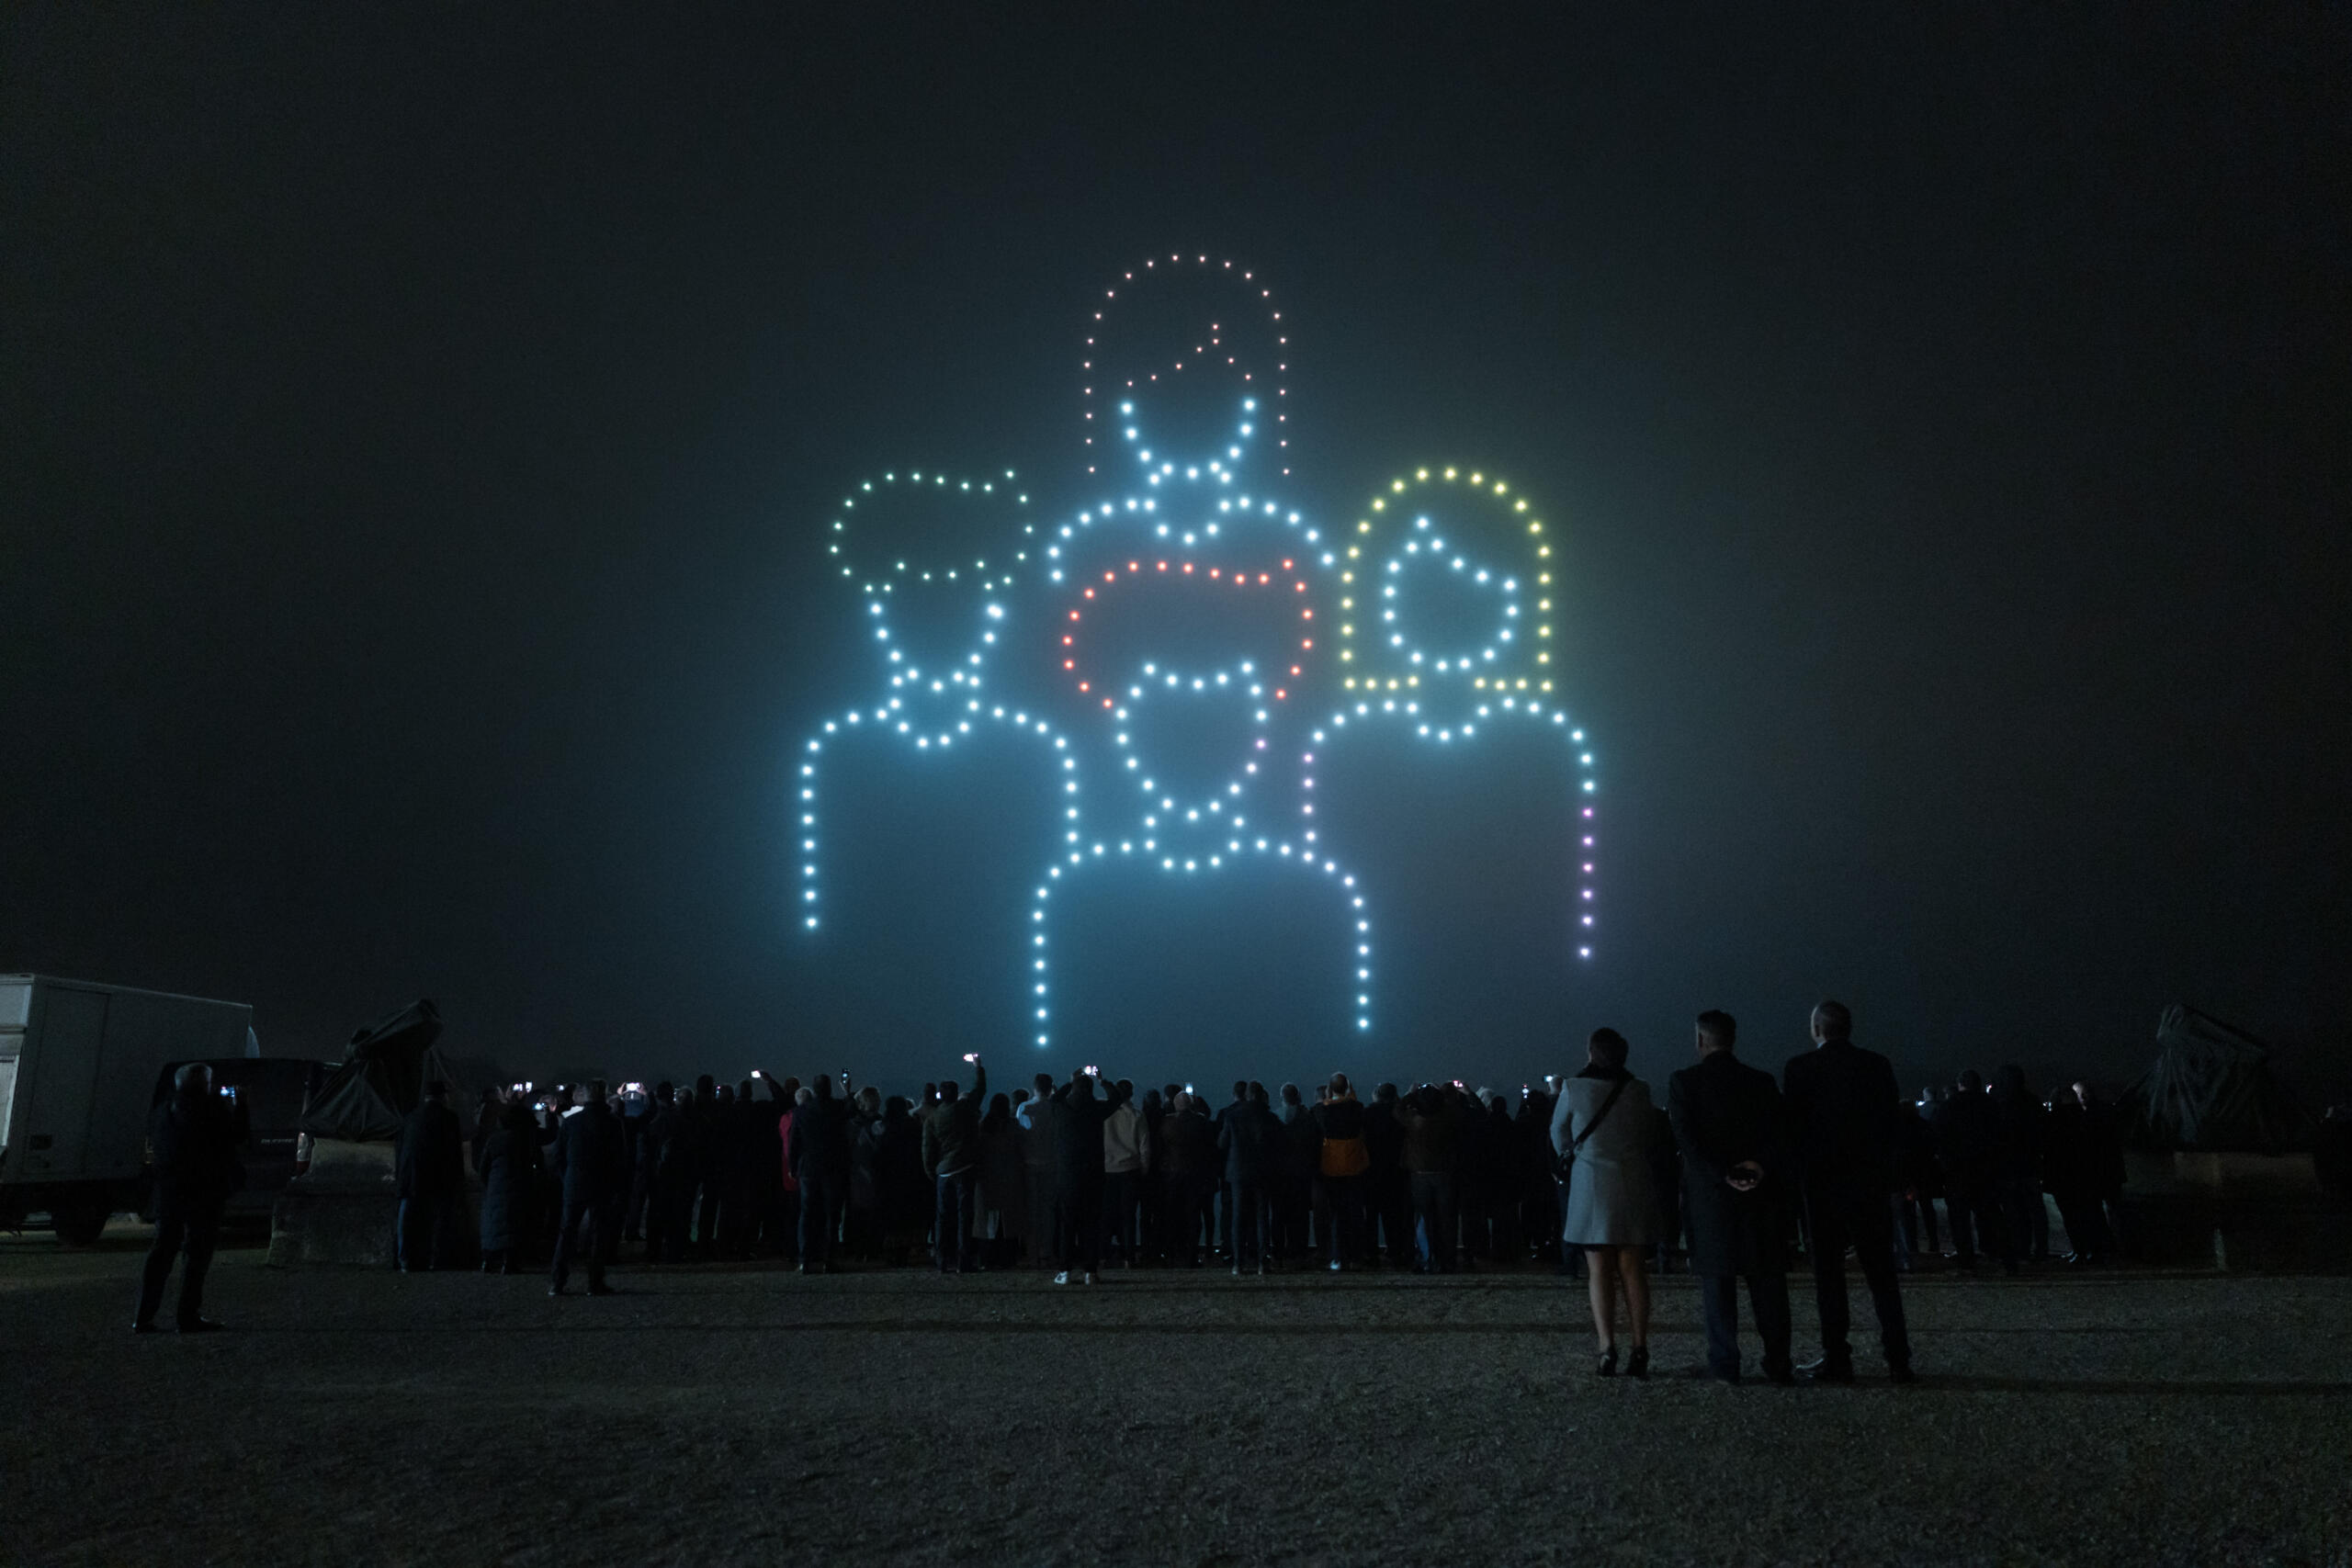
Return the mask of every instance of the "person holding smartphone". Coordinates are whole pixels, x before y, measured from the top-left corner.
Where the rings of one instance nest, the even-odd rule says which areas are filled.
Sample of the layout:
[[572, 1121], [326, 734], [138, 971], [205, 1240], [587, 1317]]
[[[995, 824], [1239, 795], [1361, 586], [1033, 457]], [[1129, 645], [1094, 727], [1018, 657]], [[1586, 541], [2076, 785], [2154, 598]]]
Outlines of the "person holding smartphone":
[[243, 1113], [231, 1098], [214, 1094], [210, 1067], [196, 1061], [177, 1069], [171, 1096], [156, 1109], [150, 1129], [156, 1185], [156, 1235], [143, 1268], [132, 1332], [152, 1333], [175, 1258], [186, 1253], [177, 1312], [180, 1333], [213, 1332], [223, 1325], [202, 1315], [204, 1288], [226, 1199], [243, 1183], [243, 1172], [235, 1152], [246, 1134]]

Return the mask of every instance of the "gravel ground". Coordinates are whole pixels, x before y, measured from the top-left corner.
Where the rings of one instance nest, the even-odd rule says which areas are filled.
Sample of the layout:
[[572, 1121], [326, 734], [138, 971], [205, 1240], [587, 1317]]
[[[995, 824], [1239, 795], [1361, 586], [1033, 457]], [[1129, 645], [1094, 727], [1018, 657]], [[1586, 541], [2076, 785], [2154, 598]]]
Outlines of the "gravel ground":
[[[549, 1301], [542, 1279], [266, 1269], [257, 1249], [221, 1254], [210, 1307], [233, 1331], [197, 1339], [126, 1333], [142, 1240], [128, 1227], [79, 1253], [33, 1235], [0, 1244], [0, 1558], [32, 1562], [2352, 1562], [2352, 1280], [2110, 1274], [2027, 1279], [1919, 1277], [1907, 1291], [1923, 1382], [1895, 1389], [1867, 1353], [1854, 1388], [1726, 1387], [1675, 1376], [1702, 1358], [1697, 1297], [1687, 1278], [1659, 1281], [1655, 1380], [1594, 1379], [1582, 1291], [1536, 1272], [1448, 1279], [1139, 1272], [1059, 1291], [1037, 1277], [867, 1273], [810, 1279], [751, 1266], [616, 1271], [618, 1297]], [[1812, 1343], [1810, 1283], [1795, 1282], [1800, 1358]]]

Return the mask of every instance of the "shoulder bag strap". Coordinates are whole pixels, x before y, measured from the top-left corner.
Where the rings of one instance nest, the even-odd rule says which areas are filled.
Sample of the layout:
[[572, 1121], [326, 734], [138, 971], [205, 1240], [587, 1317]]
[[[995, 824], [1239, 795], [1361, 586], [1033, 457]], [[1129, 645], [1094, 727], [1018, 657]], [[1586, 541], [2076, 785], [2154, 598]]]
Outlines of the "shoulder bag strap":
[[1587, 1126], [1573, 1138], [1568, 1153], [1571, 1157], [1582, 1147], [1606, 1118], [1627, 1085], [1633, 1079], [1629, 1077], [1617, 1080]]

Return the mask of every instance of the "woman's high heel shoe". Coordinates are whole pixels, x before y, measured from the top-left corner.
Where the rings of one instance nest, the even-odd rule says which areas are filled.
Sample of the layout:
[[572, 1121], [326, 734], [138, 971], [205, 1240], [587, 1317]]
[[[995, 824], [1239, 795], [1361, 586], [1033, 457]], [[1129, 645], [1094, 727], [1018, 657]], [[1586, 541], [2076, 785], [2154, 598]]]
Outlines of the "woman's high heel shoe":
[[1646, 1346], [1637, 1346], [1631, 1351], [1626, 1370], [1628, 1375], [1636, 1379], [1647, 1379], [1649, 1368], [1649, 1353]]
[[1600, 1355], [1596, 1370], [1597, 1375], [1603, 1377], [1612, 1377], [1618, 1374], [1617, 1351], [1613, 1345]]

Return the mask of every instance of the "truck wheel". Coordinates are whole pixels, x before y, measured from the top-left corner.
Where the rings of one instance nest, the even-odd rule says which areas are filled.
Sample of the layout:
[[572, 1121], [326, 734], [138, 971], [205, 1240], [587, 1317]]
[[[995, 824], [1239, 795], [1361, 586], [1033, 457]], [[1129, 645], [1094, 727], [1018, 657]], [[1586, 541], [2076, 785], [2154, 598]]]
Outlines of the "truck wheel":
[[75, 1246], [89, 1246], [99, 1240], [111, 1212], [111, 1206], [105, 1197], [78, 1195], [58, 1201], [51, 1213], [54, 1232], [61, 1242]]

